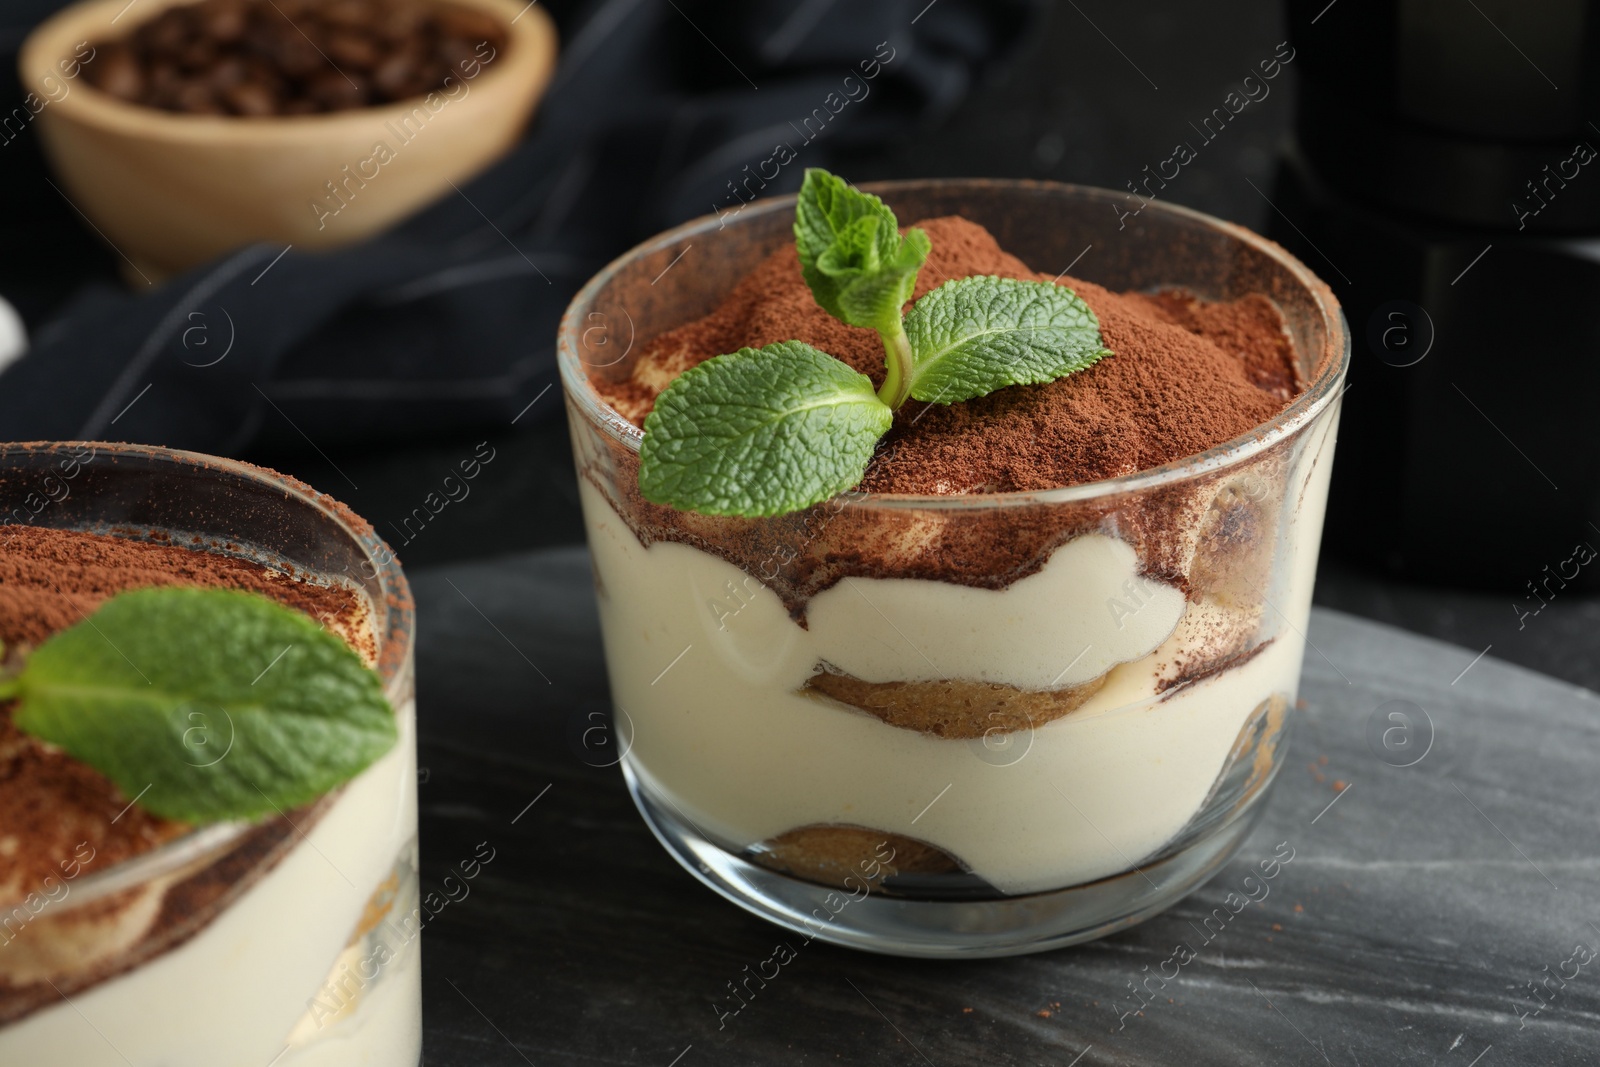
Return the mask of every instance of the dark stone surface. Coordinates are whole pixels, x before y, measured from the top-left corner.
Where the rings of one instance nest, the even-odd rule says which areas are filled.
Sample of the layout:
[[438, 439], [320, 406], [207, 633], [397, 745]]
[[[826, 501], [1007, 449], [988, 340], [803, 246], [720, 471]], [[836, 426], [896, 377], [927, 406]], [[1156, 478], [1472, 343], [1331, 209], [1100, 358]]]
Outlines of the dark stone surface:
[[[1591, 1063], [1600, 1011], [1600, 960], [1536, 1000], [1527, 983], [1566, 970], [1576, 944], [1600, 948], [1594, 766], [1600, 757], [1600, 697], [1474, 653], [1319, 608], [1313, 619], [1302, 694], [1307, 704], [1266, 816], [1235, 862], [1182, 904], [1132, 931], [1081, 947], [1009, 960], [947, 964], [880, 958], [802, 941], [746, 914], [699, 885], [659, 848], [630, 804], [617, 769], [587, 766], [603, 760], [603, 736], [580, 737], [608, 701], [585, 552], [569, 548], [417, 570], [424, 888], [432, 888], [483, 840], [497, 851], [464, 900], [447, 905], [425, 934], [426, 1062], [433, 1067], [586, 1064], [1082, 1064], [1549, 1064]], [[1415, 743], [1432, 738], [1426, 756], [1412, 767], [1388, 766], [1367, 736], [1396, 699], [1414, 703]], [[713, 1002], [786, 939], [799, 956], [720, 1030]], [[1231, 916], [1223, 901], [1281, 841], [1294, 851], [1259, 903]], [[1133, 1006], [1128, 984], [1160, 970], [1182, 941], [1197, 952], [1140, 1015], [1118, 1016]], [[1216, 908], [1228, 919], [1208, 943], [1199, 931]]]

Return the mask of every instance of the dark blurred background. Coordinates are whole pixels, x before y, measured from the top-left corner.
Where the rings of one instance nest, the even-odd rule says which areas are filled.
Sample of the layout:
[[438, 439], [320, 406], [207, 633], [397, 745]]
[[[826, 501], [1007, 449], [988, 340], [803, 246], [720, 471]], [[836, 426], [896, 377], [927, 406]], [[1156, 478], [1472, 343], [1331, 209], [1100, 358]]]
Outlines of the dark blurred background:
[[[874, 99], [843, 115], [805, 158], [859, 181], [894, 177], [993, 176], [1047, 179], [1124, 189], [1187, 141], [1204, 147], [1159, 196], [1244, 224], [1286, 244], [1340, 291], [1355, 345], [1318, 601], [1466, 646], [1462, 667], [1480, 650], [1600, 688], [1593, 633], [1600, 602], [1582, 592], [1588, 575], [1548, 582], [1579, 542], [1600, 543], [1596, 519], [1594, 233], [1600, 233], [1600, 181], [1570, 161], [1579, 142], [1599, 143], [1591, 62], [1600, 21], [1589, 3], [1443, 0], [1106, 4], [1103, 0], [722, 3], [551, 3], [568, 60], [522, 145], [506, 161], [383, 239], [324, 257], [290, 253], [258, 291], [206, 297], [234, 309], [276, 299], [282, 323], [245, 337], [232, 394], [212, 398], [185, 373], [175, 336], [152, 356], [148, 399], [116, 374], [207, 275], [203, 267], [147, 294], [125, 287], [118, 258], [49, 181], [35, 130], [0, 145], [0, 292], [22, 312], [34, 349], [0, 379], [0, 437], [104, 436], [226, 452], [291, 473], [347, 501], [384, 533], [485, 438], [498, 455], [471, 492], [399, 552], [408, 568], [583, 540], [550, 354], [558, 309], [592, 270], [648, 234], [711, 209], [726, 178], [770, 152], [771, 126], [797, 114], [880, 40], [897, 50]], [[31, 26], [59, 5], [12, 0], [3, 14], [0, 96], [19, 97], [13, 55]], [[1275, 55], [1285, 71], [1208, 141], [1195, 128]], [[418, 282], [483, 262], [510, 263], [483, 283], [414, 300]], [[769, 191], [798, 186], [793, 167]], [[322, 306], [302, 292], [337, 293]]]

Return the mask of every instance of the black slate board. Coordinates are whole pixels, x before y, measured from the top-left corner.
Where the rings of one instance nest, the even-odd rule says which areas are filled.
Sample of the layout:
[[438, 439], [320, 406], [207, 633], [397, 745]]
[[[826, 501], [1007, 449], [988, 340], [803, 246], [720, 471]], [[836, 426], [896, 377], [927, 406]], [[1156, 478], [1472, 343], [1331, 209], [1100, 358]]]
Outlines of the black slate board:
[[[1491, 1066], [1600, 1063], [1600, 957], [1578, 968], [1577, 945], [1600, 950], [1600, 697], [1462, 649], [1320, 609], [1313, 616], [1302, 693], [1306, 706], [1268, 813], [1237, 859], [1187, 901], [1132, 931], [1078, 948], [1006, 960], [946, 964], [871, 956], [799, 940], [727, 904], [678, 867], [651, 838], [606, 760], [605, 733], [589, 732], [609, 706], [586, 554], [575, 547], [417, 572], [424, 889], [454, 896], [425, 932], [426, 1062], [431, 1067], [588, 1064], [1108, 1065], [1427, 1064]], [[718, 1019], [728, 988], [787, 939], [799, 953], [739, 1014]], [[1260, 902], [1230, 916], [1223, 901], [1281, 841], [1295, 850]], [[1164, 968], [1181, 941], [1198, 952], [1137, 1016], [1128, 985]], [[1412, 747], [1379, 744], [1389, 710], [1410, 710]], [[486, 841], [494, 860], [466, 882], [455, 869]], [[1229, 920], [1206, 944], [1199, 929], [1217, 907]]]

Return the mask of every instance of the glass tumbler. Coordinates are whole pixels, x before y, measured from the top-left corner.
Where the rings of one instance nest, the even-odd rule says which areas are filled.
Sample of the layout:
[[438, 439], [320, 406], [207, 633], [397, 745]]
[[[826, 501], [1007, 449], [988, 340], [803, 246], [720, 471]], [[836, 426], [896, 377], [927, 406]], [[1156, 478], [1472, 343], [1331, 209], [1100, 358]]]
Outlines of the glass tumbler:
[[1151, 916], [1200, 885], [1240, 847], [1283, 760], [1298, 684], [1348, 347], [1347, 329], [1330, 289], [1277, 245], [1232, 224], [1161, 202], [1126, 220], [1121, 193], [1051, 183], [933, 179], [870, 185], [905, 222], [956, 214], [985, 226], [1004, 249], [1046, 274], [1080, 260], [1079, 276], [1116, 291], [1179, 289], [1216, 301], [1263, 293], [1281, 310], [1308, 388], [1275, 419], [1204, 453], [1131, 475], [1047, 491], [943, 496], [847, 493], [798, 513], [759, 519], [684, 514], [646, 502], [637, 491], [640, 432], [600, 399], [592, 383], [625, 380], [645, 341], [709, 313], [749, 270], [792, 238], [793, 196], [761, 201], [660, 234], [612, 263], [577, 294], [560, 329], [559, 349], [626, 780], [651, 831], [692, 874], [735, 903], [807, 938], [912, 956], [989, 956], [1030, 952], [1086, 940]]
[[[0, 444], [0, 559], [7, 553], [13, 523], [172, 543], [249, 560], [306, 581], [346, 586], [364, 599], [376, 648], [376, 667], [399, 723], [399, 743], [357, 777], [311, 804], [252, 824], [220, 823], [198, 829], [109, 867], [89, 841], [59, 860], [58, 873], [20, 899], [0, 899], [0, 1063], [119, 1067], [328, 1067], [421, 1062], [421, 1014], [412, 602], [406, 579], [381, 539], [343, 506], [291, 478], [243, 463], [161, 448], [103, 443]], [[0, 825], [0, 849], [14, 828]]]

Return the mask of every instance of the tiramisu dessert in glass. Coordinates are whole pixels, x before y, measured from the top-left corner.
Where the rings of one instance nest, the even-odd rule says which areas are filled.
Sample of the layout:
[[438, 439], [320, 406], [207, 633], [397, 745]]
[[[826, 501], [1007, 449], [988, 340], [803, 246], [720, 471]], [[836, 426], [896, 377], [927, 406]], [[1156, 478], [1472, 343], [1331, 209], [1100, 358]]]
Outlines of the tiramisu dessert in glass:
[[0, 445], [0, 970], [0, 1063], [108, 1067], [335, 1067], [418, 1064], [422, 1052], [411, 599], [399, 566], [368, 525], [339, 504], [292, 479], [246, 464], [157, 448], [76, 443]]
[[560, 352], [626, 779], [652, 831], [693, 874], [738, 904], [804, 935], [865, 949], [922, 956], [1007, 955], [1083, 941], [1152, 915], [1202, 883], [1241, 845], [1282, 760], [1297, 688], [1348, 349], [1346, 327], [1330, 290], [1283, 249], [1239, 227], [1160, 202], [1131, 217], [1120, 194], [1050, 183], [935, 180], [852, 188], [824, 172], [808, 172], [801, 196], [758, 201], [664, 234], [617, 260], [581, 290], [562, 325]]

